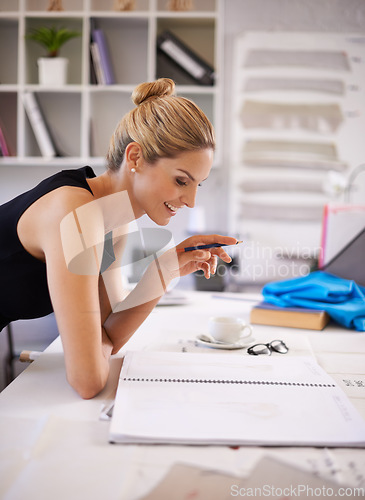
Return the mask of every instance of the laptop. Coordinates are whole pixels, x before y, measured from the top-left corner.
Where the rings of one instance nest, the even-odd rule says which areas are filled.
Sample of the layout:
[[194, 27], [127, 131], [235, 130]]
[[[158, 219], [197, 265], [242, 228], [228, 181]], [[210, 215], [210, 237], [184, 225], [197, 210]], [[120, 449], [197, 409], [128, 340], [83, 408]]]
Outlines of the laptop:
[[365, 287], [365, 228], [349, 242], [327, 263], [322, 266], [321, 270], [325, 271], [345, 279], [354, 280], [357, 284]]

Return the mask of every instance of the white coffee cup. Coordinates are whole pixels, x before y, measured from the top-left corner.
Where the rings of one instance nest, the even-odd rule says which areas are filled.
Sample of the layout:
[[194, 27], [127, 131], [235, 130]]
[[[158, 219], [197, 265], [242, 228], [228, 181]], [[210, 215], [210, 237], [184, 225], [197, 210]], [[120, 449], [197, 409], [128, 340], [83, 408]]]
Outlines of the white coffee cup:
[[209, 319], [208, 326], [211, 337], [220, 342], [231, 343], [236, 343], [241, 339], [245, 337], [249, 337], [252, 333], [252, 327], [244, 322], [241, 318], [233, 317], [222, 317], [212, 317]]

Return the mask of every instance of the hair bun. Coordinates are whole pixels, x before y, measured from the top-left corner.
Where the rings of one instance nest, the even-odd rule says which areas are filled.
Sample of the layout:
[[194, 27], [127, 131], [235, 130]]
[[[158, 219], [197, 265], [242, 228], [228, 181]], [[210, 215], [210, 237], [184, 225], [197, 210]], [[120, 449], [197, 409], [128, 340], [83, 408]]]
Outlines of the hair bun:
[[148, 82], [139, 84], [134, 90], [132, 94], [132, 100], [137, 107], [139, 105], [148, 99], [152, 97], [162, 97], [166, 96], [173, 95], [175, 91], [175, 82], [168, 78], [161, 78], [153, 82]]

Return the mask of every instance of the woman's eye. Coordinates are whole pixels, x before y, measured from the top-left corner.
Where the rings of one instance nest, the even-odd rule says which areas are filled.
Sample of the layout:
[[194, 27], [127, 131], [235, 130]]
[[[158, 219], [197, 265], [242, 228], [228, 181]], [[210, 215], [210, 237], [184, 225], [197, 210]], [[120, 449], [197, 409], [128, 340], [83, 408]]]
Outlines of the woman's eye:
[[176, 179], [177, 184], [180, 186], [187, 186], [187, 182], [180, 179]]

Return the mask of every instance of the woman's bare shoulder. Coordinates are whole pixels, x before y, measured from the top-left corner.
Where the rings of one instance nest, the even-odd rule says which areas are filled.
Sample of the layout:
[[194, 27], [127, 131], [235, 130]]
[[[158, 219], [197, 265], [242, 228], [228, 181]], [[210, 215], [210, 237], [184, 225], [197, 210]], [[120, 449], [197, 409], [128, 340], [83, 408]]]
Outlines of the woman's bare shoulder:
[[25, 249], [33, 255], [39, 258], [44, 254], [46, 243], [53, 239], [59, 234], [61, 222], [65, 217], [79, 208], [93, 202], [94, 198], [89, 191], [82, 188], [67, 186], [63, 186], [44, 195], [31, 205], [23, 214], [19, 220], [17, 229], [19, 238]]
[[95, 199], [91, 192], [81, 187], [67, 186], [63, 186], [49, 193], [48, 193], [36, 202], [42, 205], [42, 209], [47, 208], [50, 210], [50, 216], [55, 218], [58, 217], [63, 217], [69, 213], [69, 212], [94, 201]]

